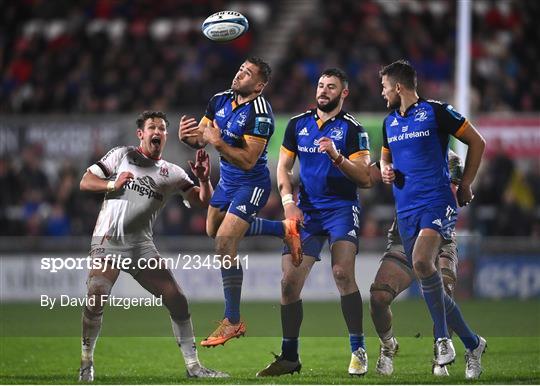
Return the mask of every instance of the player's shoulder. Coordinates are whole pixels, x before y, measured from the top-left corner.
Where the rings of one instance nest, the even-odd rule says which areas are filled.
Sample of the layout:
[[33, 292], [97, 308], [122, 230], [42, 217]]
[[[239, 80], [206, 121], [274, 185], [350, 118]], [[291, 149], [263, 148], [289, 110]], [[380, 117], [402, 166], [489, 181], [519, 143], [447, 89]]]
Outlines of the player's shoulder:
[[294, 116], [289, 119], [289, 124], [294, 124], [308, 119], [314, 114], [314, 110], [308, 110], [300, 114]]
[[253, 100], [251, 104], [253, 106], [253, 110], [256, 116], [257, 115], [272, 116], [273, 112], [270, 104], [262, 94], [260, 94], [254, 99]]
[[432, 107], [435, 114], [442, 114], [442, 116], [446, 116], [451, 117], [457, 120], [463, 120], [464, 118], [452, 105], [446, 102], [437, 100], [430, 99], [425, 101], [425, 102]]
[[345, 111], [341, 111], [341, 118], [350, 126], [348, 127], [353, 127], [357, 129], [358, 130], [363, 130], [363, 127], [361, 123], [351, 114]]
[[229, 89], [222, 91], [215, 94], [211, 97], [210, 102], [215, 103], [220, 102], [218, 101], [228, 100], [234, 97], [234, 92], [232, 89]]
[[421, 102], [427, 105], [428, 105], [436, 111], [446, 109], [447, 105], [448, 106], [450, 105], [446, 102], [438, 100], [432, 99], [425, 99], [427, 100], [422, 100]]
[[113, 157], [121, 157], [127, 154], [131, 151], [137, 150], [135, 146], [118, 146], [111, 148], [102, 158], [102, 160], [106, 160]]

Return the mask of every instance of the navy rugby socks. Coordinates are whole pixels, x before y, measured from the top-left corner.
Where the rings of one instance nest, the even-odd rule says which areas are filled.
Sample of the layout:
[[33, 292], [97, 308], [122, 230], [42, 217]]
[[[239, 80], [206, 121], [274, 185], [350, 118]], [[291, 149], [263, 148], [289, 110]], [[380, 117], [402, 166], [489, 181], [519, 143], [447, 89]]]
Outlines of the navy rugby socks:
[[472, 350], [478, 347], [479, 341], [478, 337], [469, 327], [464, 320], [459, 308], [452, 298], [445, 294], [444, 298], [444, 302], [446, 311], [446, 320], [448, 325], [460, 338], [467, 349]]
[[240, 319], [240, 307], [241, 291], [243, 279], [243, 272], [242, 267], [239, 263], [238, 265], [234, 264], [228, 269], [221, 267], [221, 273], [222, 277], [225, 302], [225, 308], [224, 317], [228, 319], [230, 323], [235, 324], [239, 323]]
[[352, 353], [361, 347], [365, 348], [363, 329], [363, 307], [361, 295], [359, 291], [356, 291], [347, 295], [341, 296], [341, 304], [342, 312], [348, 328], [350, 344]]
[[422, 292], [432, 318], [434, 325], [434, 335], [435, 339], [449, 337], [445, 314], [445, 303], [444, 296], [449, 297], [445, 293], [443, 287], [442, 280], [438, 272], [436, 270], [431, 276], [421, 279], [421, 284]]
[[276, 221], [268, 220], [256, 217], [251, 223], [246, 235], [247, 236], [268, 235], [283, 238], [285, 234], [284, 233], [284, 229], [282, 221]]
[[293, 303], [285, 305], [281, 305], [281, 312], [282, 332], [283, 336], [282, 343], [282, 355], [285, 360], [296, 362], [298, 359], [299, 332], [303, 317], [303, 307], [301, 299]]

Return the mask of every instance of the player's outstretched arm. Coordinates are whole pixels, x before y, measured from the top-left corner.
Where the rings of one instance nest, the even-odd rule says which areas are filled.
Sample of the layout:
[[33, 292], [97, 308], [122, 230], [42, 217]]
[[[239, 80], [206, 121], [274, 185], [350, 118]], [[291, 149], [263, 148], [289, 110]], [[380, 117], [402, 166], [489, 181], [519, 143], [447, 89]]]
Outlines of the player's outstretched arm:
[[110, 181], [101, 178], [95, 175], [91, 171], [86, 171], [82, 178], [80, 182], [80, 191], [87, 191], [99, 193], [109, 192], [113, 192], [122, 188], [125, 184], [133, 179], [134, 175], [130, 172], [122, 172], [115, 181]]
[[195, 149], [203, 148], [206, 144], [203, 138], [203, 132], [206, 125], [204, 117], [199, 124], [194, 118], [183, 115], [180, 120], [178, 134], [180, 141]]
[[278, 189], [281, 197], [284, 210], [285, 218], [290, 219], [298, 219], [303, 222], [303, 213], [297, 206], [293, 199], [293, 185], [292, 181], [293, 171], [292, 171], [296, 157], [290, 152], [284, 151], [283, 148], [280, 152], [277, 170], [277, 177]]
[[208, 124], [205, 128], [203, 135], [204, 140], [214, 146], [217, 151], [229, 162], [243, 170], [248, 171], [252, 169], [263, 152], [266, 144], [266, 140], [262, 140], [248, 139], [244, 137], [244, 147], [234, 147], [227, 144], [221, 137], [220, 129], [218, 126], [216, 121], [214, 120], [213, 124]]
[[467, 122], [467, 126], [457, 138], [462, 142], [468, 145], [462, 180], [458, 188], [457, 194], [458, 204], [461, 206], [466, 206], [472, 201], [473, 197], [471, 186], [475, 178], [480, 165], [486, 144], [485, 140], [475, 128], [473, 125]]
[[199, 181], [199, 186], [193, 188], [189, 191], [187, 199], [190, 204], [204, 207], [208, 207], [211, 198], [213, 193], [213, 188], [210, 181], [210, 171], [211, 169], [209, 156], [205, 150], [199, 149], [196, 154], [195, 162], [189, 161], [190, 168]]

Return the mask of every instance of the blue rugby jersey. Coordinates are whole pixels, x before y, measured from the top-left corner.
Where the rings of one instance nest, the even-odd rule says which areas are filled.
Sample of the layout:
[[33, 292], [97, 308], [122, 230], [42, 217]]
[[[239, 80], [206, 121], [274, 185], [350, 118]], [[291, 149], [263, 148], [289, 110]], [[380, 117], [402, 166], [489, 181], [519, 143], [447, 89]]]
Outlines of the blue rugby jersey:
[[254, 140], [266, 145], [264, 150], [253, 168], [249, 171], [245, 171], [228, 162], [224, 157], [220, 157], [220, 177], [226, 184], [239, 185], [257, 185], [264, 182], [268, 182], [270, 178], [267, 166], [267, 143], [274, 131], [274, 116], [270, 105], [261, 94], [251, 101], [240, 104], [235, 103], [235, 94], [231, 89], [212, 96], [209, 102], [202, 122], [216, 120], [221, 130], [221, 137], [226, 143], [234, 147], [242, 147], [245, 139]]
[[290, 120], [286, 129], [281, 150], [285, 152], [292, 157], [298, 156], [300, 167], [300, 185], [299, 208], [304, 210], [317, 209], [334, 209], [358, 204], [357, 186], [354, 182], [348, 179], [330, 159], [327, 154], [319, 152], [318, 142], [320, 138], [325, 137], [331, 138], [342, 155], [352, 160], [360, 156], [369, 155], [369, 142], [368, 135], [351, 114], [341, 111], [334, 117], [324, 122], [318, 117], [316, 108], [294, 117]]
[[437, 101], [420, 99], [410, 106], [402, 117], [398, 108], [387, 115], [383, 123], [383, 145], [382, 152], [390, 152], [396, 176], [393, 186], [393, 190], [396, 203], [397, 212], [401, 213], [416, 210], [435, 205], [451, 205], [455, 207], [455, 200], [450, 187], [450, 177], [448, 165], [448, 152], [449, 134], [459, 137], [468, 125], [466, 119], [456, 112], [451, 105]]

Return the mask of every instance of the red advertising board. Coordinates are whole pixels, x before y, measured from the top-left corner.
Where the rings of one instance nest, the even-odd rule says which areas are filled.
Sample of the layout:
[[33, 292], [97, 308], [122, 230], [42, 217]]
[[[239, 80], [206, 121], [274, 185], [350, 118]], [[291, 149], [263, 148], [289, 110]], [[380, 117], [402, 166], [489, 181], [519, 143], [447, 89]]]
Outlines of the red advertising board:
[[527, 158], [540, 157], [540, 115], [527, 117], [509, 118], [485, 117], [477, 119], [474, 123], [487, 142], [486, 151], [487, 157], [502, 151], [512, 158]]

